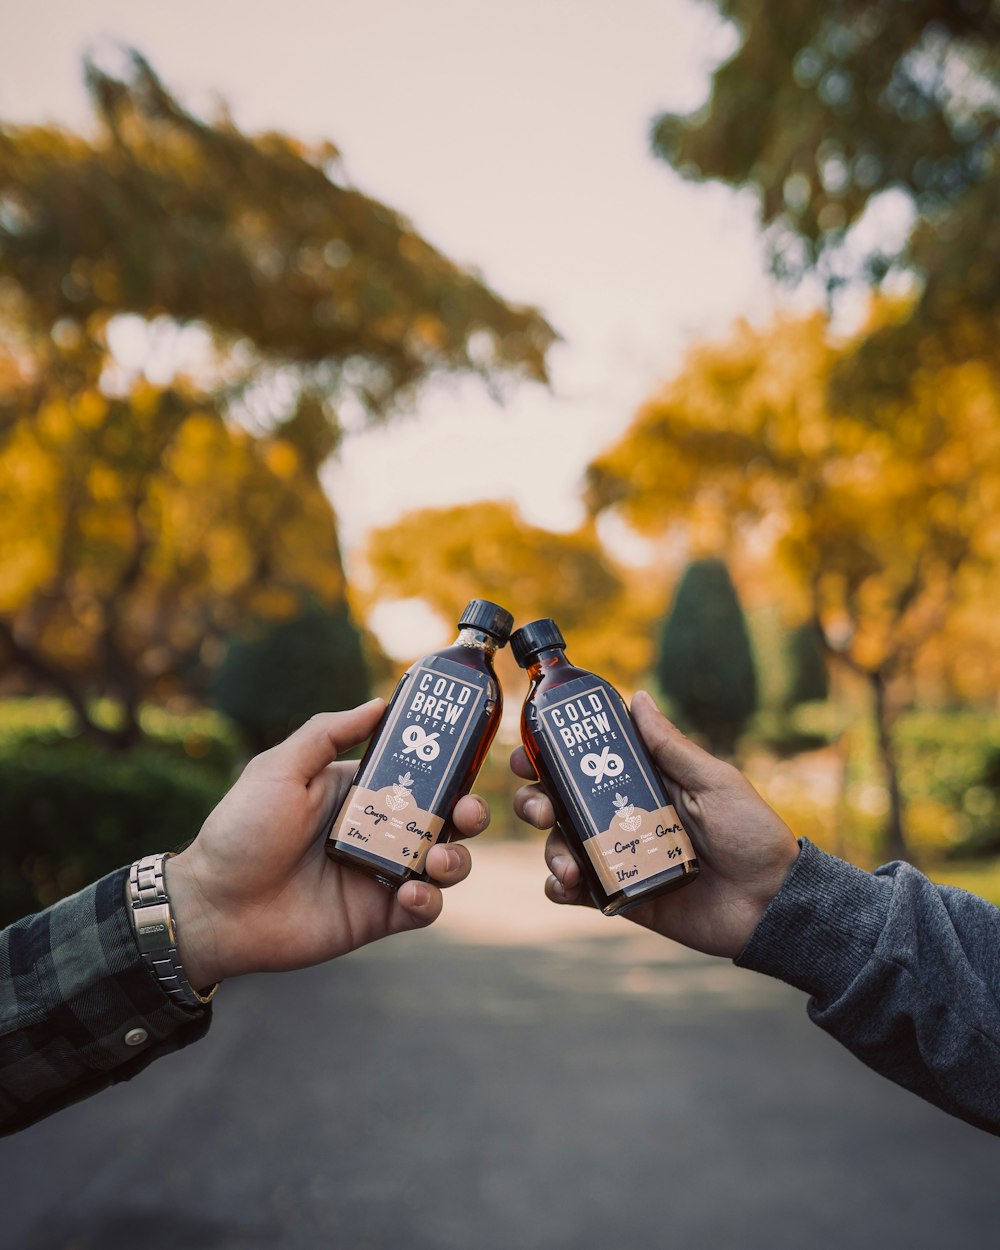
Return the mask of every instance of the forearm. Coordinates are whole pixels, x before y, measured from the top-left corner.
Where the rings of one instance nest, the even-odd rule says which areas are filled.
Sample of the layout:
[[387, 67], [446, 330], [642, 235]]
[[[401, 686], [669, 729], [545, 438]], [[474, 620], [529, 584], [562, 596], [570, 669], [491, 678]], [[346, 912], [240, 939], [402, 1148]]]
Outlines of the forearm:
[[1000, 1132], [1000, 909], [964, 891], [935, 886], [909, 865], [895, 865], [871, 875], [824, 853], [804, 841], [802, 855], [735, 963], [779, 978], [811, 994], [810, 1017], [876, 1071], [945, 1110], [993, 1133]]
[[189, 1009], [170, 1001], [143, 963], [136, 946], [124, 890], [128, 869], [120, 869], [79, 893], [0, 932], [0, 1132], [10, 1133], [113, 1083], [129, 1079], [158, 1058], [204, 1036], [210, 1021], [209, 1009]]

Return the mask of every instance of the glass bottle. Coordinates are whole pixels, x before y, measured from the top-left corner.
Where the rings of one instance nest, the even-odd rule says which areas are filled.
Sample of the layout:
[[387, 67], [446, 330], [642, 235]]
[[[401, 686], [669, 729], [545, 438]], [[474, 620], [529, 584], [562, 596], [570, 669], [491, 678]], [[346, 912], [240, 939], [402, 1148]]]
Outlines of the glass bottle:
[[511, 649], [519, 665], [527, 670], [531, 682], [522, 711], [522, 738], [527, 754], [555, 808], [557, 820], [597, 907], [606, 915], [617, 915], [694, 880], [700, 870], [693, 847], [621, 696], [609, 682], [568, 662], [565, 653], [566, 644], [555, 622], [547, 618], [529, 623], [512, 634]]
[[450, 646], [420, 658], [404, 673], [368, 746], [350, 790], [328, 836], [326, 851], [330, 858], [361, 870], [394, 890], [410, 879], [427, 880], [423, 865], [430, 847], [447, 836], [446, 825], [456, 802], [471, 789], [501, 720], [502, 694], [492, 663], [496, 650], [507, 642], [513, 623], [512, 614], [490, 601], [473, 599], [460, 617], [458, 639]]

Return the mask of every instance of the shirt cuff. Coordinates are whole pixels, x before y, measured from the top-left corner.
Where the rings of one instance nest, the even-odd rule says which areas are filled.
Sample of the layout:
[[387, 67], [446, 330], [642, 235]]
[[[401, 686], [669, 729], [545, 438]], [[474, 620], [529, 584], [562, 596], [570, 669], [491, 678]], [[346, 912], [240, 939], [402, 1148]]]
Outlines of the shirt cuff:
[[779, 979], [813, 996], [820, 1005], [836, 1000], [851, 984], [872, 957], [888, 917], [892, 887], [890, 879], [872, 875], [823, 851], [803, 837], [800, 853], [780, 891], [769, 905], [735, 964]]

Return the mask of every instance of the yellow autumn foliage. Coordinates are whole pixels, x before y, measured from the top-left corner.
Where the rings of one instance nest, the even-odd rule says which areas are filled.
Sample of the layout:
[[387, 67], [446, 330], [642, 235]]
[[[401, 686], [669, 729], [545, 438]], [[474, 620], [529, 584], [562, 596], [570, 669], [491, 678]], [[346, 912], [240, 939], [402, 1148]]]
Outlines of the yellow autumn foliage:
[[[0, 606], [12, 644], [31, 648], [36, 668], [64, 679], [76, 674], [100, 676], [111, 653], [148, 693], [169, 693], [183, 668], [197, 662], [205, 642], [223, 637], [243, 616], [282, 617], [295, 613], [307, 593], [330, 607], [342, 601], [344, 588], [334, 513], [317, 480], [285, 442], [256, 440], [202, 403], [192, 403], [182, 392], [138, 383], [134, 394], [112, 398], [91, 387], [60, 392], [55, 373], [48, 380], [46, 401], [36, 414], [23, 409], [0, 447]], [[19, 394], [16, 388], [0, 395], [16, 411]]]
[[[683, 525], [693, 551], [727, 551], [738, 566], [746, 561], [750, 539], [766, 533], [769, 551], [800, 591], [801, 601], [827, 625], [831, 640], [846, 660], [869, 672], [877, 670], [906, 683], [919, 678], [953, 684], [956, 656], [978, 651], [978, 672], [990, 671], [993, 692], [1000, 681], [1000, 649], [984, 629], [969, 630], [976, 615], [970, 596], [984, 593], [977, 569], [995, 567], [999, 536], [995, 507], [1000, 491], [1000, 401], [992, 374], [980, 363], [926, 370], [914, 378], [908, 399], [866, 404], [863, 413], [837, 408], [829, 400], [832, 372], [853, 346], [834, 342], [822, 314], [804, 318], [783, 317], [763, 329], [741, 324], [727, 342], [695, 348], [679, 375], [642, 407], [628, 433], [590, 466], [589, 493], [594, 509], [617, 508], [631, 524], [646, 534], [663, 534], [670, 526]], [[953, 659], [945, 663], [939, 641], [947, 636]], [[995, 591], [988, 591], [991, 612], [997, 607]], [[994, 658], [984, 666], [982, 648]]]
[[[495, 500], [413, 512], [371, 536], [366, 552], [370, 588], [365, 598], [369, 608], [382, 599], [421, 598], [448, 622], [473, 597], [489, 598], [511, 609], [519, 626], [539, 617], [554, 617], [566, 638], [572, 661], [599, 672], [629, 692], [650, 669], [653, 644], [651, 623], [663, 610], [663, 590], [656, 579], [633, 577], [610, 561], [592, 526], [562, 535], [528, 524], [513, 505]], [[501, 679], [510, 690], [521, 691], [525, 681], [505, 651], [498, 662]]]

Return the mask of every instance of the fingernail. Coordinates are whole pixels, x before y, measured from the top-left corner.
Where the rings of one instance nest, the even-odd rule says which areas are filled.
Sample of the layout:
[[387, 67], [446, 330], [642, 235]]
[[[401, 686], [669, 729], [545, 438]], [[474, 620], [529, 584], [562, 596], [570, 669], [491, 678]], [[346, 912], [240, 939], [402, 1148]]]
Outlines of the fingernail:
[[550, 876], [549, 881], [549, 888], [550, 898], [553, 894], [555, 897], [553, 901], [561, 901], [565, 899], [566, 895], [565, 889], [561, 882], [554, 876]]
[[461, 857], [459, 852], [453, 847], [446, 847], [446, 871], [450, 873], [458, 869], [461, 863]]
[[413, 892], [413, 906], [419, 909], [424, 908], [429, 904], [431, 896], [428, 888], [425, 884], [417, 882]]
[[479, 811], [478, 823], [481, 825], [485, 824], [488, 820], [489, 816], [489, 808], [485, 801], [478, 798], [476, 799]]
[[541, 819], [541, 812], [542, 800], [536, 798], [532, 798], [525, 801], [524, 808], [525, 815], [529, 822], [533, 823]]
[[552, 864], [552, 871], [556, 878], [560, 880], [565, 875], [569, 868], [570, 864], [570, 860], [566, 856], [558, 855], [553, 857]]

